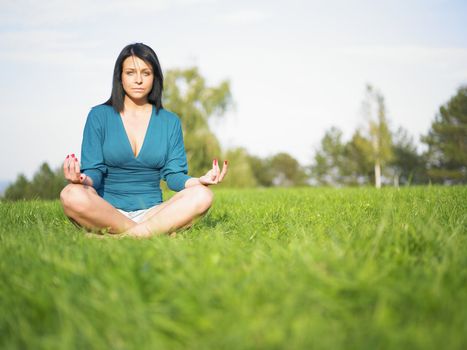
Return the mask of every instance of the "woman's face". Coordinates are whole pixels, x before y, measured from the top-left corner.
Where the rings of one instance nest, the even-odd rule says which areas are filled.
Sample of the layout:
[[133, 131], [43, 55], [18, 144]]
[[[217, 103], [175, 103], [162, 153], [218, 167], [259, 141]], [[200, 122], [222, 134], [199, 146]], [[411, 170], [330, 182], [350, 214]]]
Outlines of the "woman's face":
[[128, 97], [135, 100], [147, 99], [148, 94], [150, 93], [153, 86], [154, 74], [150, 64], [136, 56], [129, 56], [123, 61], [122, 72], [122, 82], [123, 88]]

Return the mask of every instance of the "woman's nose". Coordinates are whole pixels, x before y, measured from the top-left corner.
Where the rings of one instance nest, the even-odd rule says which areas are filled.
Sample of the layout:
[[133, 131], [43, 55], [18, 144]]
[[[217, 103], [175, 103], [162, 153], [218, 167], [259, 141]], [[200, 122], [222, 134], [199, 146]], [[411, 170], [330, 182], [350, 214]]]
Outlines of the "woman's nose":
[[137, 83], [141, 83], [142, 81], [142, 74], [139, 72], [137, 72], [136, 77], [136, 81]]

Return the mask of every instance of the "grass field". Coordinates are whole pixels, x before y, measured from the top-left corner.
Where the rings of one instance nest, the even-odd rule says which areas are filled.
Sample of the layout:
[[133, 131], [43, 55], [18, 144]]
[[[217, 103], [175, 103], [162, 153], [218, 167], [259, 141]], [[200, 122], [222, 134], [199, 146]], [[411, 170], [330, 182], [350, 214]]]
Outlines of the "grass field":
[[58, 202], [32, 202], [0, 203], [0, 349], [397, 349], [467, 349], [467, 187], [418, 187], [399, 189], [297, 189], [239, 190], [217, 189], [215, 203], [208, 215], [193, 228], [171, 238], [165, 236], [142, 240], [87, 237], [65, 219]]

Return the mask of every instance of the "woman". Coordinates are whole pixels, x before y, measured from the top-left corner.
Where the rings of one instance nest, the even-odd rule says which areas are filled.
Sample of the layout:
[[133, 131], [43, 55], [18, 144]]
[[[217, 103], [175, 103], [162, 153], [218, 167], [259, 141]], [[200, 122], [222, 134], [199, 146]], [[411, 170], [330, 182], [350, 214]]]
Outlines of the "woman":
[[[198, 178], [187, 176], [187, 164], [180, 121], [177, 115], [163, 108], [161, 100], [163, 88], [163, 76], [157, 56], [151, 48], [141, 43], [125, 46], [117, 59], [114, 70], [112, 93], [108, 101], [92, 108], [88, 115], [84, 129], [81, 154], [81, 166], [74, 154], [66, 156], [63, 167], [65, 177], [69, 183], [61, 192], [61, 201], [66, 215], [79, 225], [92, 230], [108, 229], [110, 233], [123, 233], [130, 236], [141, 237], [174, 232], [178, 229], [191, 226], [195, 220], [205, 214], [212, 204], [213, 193], [207, 186], [220, 183], [226, 175], [228, 166], [225, 160], [221, 171], [216, 159], [213, 160], [213, 167], [204, 175]], [[166, 181], [169, 188], [178, 192], [170, 200], [163, 202], [159, 183], [161, 178]]]

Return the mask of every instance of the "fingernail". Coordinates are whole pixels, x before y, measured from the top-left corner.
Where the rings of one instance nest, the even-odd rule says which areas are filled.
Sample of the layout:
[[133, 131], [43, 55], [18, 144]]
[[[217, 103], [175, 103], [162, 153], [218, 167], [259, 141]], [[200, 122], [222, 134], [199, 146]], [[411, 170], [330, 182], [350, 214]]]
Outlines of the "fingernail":
[[76, 161], [78, 161], [78, 159], [76, 158], [73, 159]]
[[69, 155], [67, 155], [66, 159], [70, 158], [69, 157]]
[[224, 162], [227, 166], [228, 162], [226, 159]]
[[76, 156], [73, 154], [71, 154], [71, 157], [74, 158]]
[[217, 165], [217, 159], [214, 159], [214, 165]]
[[81, 174], [80, 179], [81, 180], [83, 180], [83, 176]]

